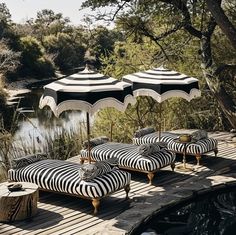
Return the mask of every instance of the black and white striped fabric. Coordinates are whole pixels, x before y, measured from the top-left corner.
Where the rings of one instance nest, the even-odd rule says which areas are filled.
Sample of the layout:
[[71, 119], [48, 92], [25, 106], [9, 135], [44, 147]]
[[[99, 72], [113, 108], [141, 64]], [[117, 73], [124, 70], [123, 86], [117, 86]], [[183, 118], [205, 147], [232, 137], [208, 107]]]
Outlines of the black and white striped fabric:
[[178, 72], [163, 68], [164, 67], [159, 67], [142, 72], [138, 72], [133, 74], [125, 75], [122, 80], [129, 83], [133, 85], [133, 92], [135, 97], [140, 96], [150, 96], [156, 100], [160, 103], [169, 98], [174, 97], [180, 97], [185, 99], [189, 101], [194, 98], [200, 96], [201, 94], [198, 83], [198, 79], [182, 74]]
[[71, 110], [82, 110], [87, 112], [92, 115], [100, 109], [108, 107], [113, 107], [121, 111], [124, 111], [129, 103], [133, 104], [135, 103], [135, 99], [132, 92], [132, 86], [128, 83], [100, 74], [90, 70], [86, 67], [83, 71], [69, 76], [49, 84], [44, 87], [44, 93], [40, 100], [39, 107], [42, 108], [45, 106], [49, 106], [57, 117], [64, 111]]
[[167, 143], [171, 141], [176, 138], [178, 138], [179, 135], [167, 132], [161, 132], [161, 137], [159, 140], [159, 132], [153, 132], [155, 133], [148, 134], [138, 138], [139, 137], [134, 137], [133, 140], [133, 144], [138, 145], [161, 142]]
[[[162, 149], [158, 152], [152, 153], [148, 157], [140, 155], [138, 151], [138, 146], [130, 144], [116, 143], [109, 142], [111, 143], [107, 143], [94, 147], [91, 151], [91, 159], [98, 161], [102, 161], [114, 157], [118, 159], [118, 165], [121, 167], [126, 167], [139, 170], [146, 172], [156, 171], [157, 170], [171, 164], [175, 162], [175, 154], [167, 149]], [[88, 150], [81, 150], [81, 158], [88, 158]]]
[[84, 181], [80, 179], [78, 171], [81, 166], [82, 165], [66, 161], [56, 160], [43, 160], [31, 164], [25, 167], [15, 170], [12, 169], [8, 171], [9, 179], [15, 181], [31, 182], [37, 184], [40, 188], [58, 192], [67, 193], [82, 196], [88, 198], [100, 198], [105, 196], [108, 194], [118, 190], [122, 188], [130, 183], [131, 177], [130, 173], [117, 169], [117, 168], [109, 172], [109, 173], [98, 176], [90, 181]]
[[19, 168], [24, 167], [33, 163], [39, 161], [47, 159], [47, 154], [41, 153], [35, 153], [37, 154], [28, 155], [20, 158], [14, 159], [12, 161], [12, 166], [14, 169], [18, 169]]
[[[189, 154], [203, 154], [217, 149], [218, 143], [216, 139], [210, 138], [205, 138], [189, 144], [187, 144], [186, 153]], [[167, 147], [170, 150], [181, 153], [184, 151], [184, 144], [171, 140], [173, 141], [168, 142]]]
[[[179, 137], [179, 134], [172, 133], [168, 132], [162, 132], [160, 142], [159, 140], [159, 136], [158, 132], [156, 132], [144, 136], [139, 138], [133, 138], [133, 143], [137, 145], [145, 144], [147, 143], [166, 142], [167, 144], [167, 149], [171, 150], [172, 151], [182, 153], [184, 149], [184, 144], [175, 141], [173, 141]], [[186, 150], [187, 154], [201, 154], [209, 152], [214, 150], [217, 149], [218, 143], [216, 139], [210, 138], [204, 138], [188, 145]]]

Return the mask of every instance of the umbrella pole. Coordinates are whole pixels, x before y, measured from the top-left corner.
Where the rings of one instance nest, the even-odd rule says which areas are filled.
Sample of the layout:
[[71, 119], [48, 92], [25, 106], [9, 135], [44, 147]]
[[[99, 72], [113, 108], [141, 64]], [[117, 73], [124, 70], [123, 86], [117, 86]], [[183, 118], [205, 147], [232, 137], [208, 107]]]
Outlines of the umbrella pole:
[[162, 125], [161, 125], [162, 111], [162, 105], [160, 102], [159, 109], [160, 109], [159, 112], [159, 137], [158, 135], [159, 139], [159, 143], [161, 139], [161, 137]]
[[113, 121], [111, 121], [110, 126], [110, 142], [112, 142], [113, 136], [113, 124], [114, 126]]
[[86, 115], [87, 123], [87, 132], [88, 146], [88, 159], [90, 165], [91, 162], [91, 153], [90, 138], [90, 123], [89, 114], [87, 111]]

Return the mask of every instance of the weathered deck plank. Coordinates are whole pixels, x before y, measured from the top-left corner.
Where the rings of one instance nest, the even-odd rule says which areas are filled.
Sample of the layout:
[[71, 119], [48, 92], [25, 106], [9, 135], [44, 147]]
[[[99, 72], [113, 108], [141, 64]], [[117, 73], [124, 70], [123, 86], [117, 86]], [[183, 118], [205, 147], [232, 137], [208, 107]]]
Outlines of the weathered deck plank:
[[[122, 190], [102, 200], [101, 204], [101, 208], [97, 216], [92, 216], [92, 207], [90, 201], [70, 196], [59, 195], [52, 193], [41, 192], [38, 206], [39, 210], [36, 216], [30, 220], [17, 222], [10, 224], [0, 223], [0, 234], [4, 234], [11, 235], [15, 234], [20, 235], [26, 234], [33, 235], [38, 234], [42, 235], [77, 234], [93, 234], [96, 230], [101, 229], [106, 227], [108, 223], [114, 220], [118, 225], [114, 226], [114, 231], [119, 230], [119, 224], [123, 221], [117, 222], [116, 220], [121, 213], [129, 211], [130, 206], [132, 206], [136, 203], [140, 203], [148, 198], [154, 197], [154, 195], [159, 195], [166, 194], [172, 187], [176, 187], [180, 185], [184, 188], [188, 186], [195, 178], [200, 179], [204, 179], [212, 175], [228, 172], [230, 168], [236, 171], [236, 148], [226, 143], [232, 134], [225, 132], [220, 132], [216, 133], [210, 133], [211, 136], [219, 140], [219, 150], [218, 157], [214, 157], [214, 153], [210, 153], [207, 157], [203, 156], [201, 160], [202, 166], [195, 166], [196, 160], [193, 156], [187, 156], [187, 162], [194, 168], [194, 172], [181, 172], [177, 170], [173, 173], [170, 167], [165, 168], [155, 174], [153, 185], [149, 185], [146, 174], [134, 172], [132, 172], [131, 190], [129, 195], [131, 200], [125, 201], [125, 192]], [[77, 162], [79, 158], [75, 157], [69, 160]], [[177, 157], [178, 162], [177, 165], [181, 164], [181, 157]], [[131, 217], [129, 222], [132, 223]], [[231, 167], [235, 165], [235, 169]]]

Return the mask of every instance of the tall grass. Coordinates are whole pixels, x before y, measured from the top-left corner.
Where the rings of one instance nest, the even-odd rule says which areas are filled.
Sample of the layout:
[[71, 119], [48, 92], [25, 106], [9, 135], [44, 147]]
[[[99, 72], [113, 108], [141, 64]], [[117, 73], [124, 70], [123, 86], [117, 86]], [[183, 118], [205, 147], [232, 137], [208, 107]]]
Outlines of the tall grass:
[[56, 159], [65, 160], [73, 156], [78, 155], [81, 149], [85, 134], [85, 126], [83, 122], [81, 122], [78, 127], [66, 131], [61, 127], [56, 128], [45, 133], [40, 133], [40, 139], [38, 135], [36, 136], [24, 136], [17, 139], [14, 138], [14, 134], [4, 129], [3, 125], [1, 125], [0, 134], [0, 182], [6, 180], [7, 174], [7, 170], [11, 168], [13, 159], [22, 157], [26, 155], [37, 153], [39, 152], [47, 154], [50, 159]]
[[13, 158], [18, 158], [23, 156], [40, 152], [42, 153], [46, 153], [50, 159], [56, 159], [65, 160], [73, 156], [78, 155], [82, 147], [83, 139], [85, 132], [83, 126], [78, 125], [80, 126], [75, 129], [71, 128], [70, 130], [66, 131], [62, 128], [57, 128], [52, 130], [50, 129], [45, 133], [41, 133], [40, 136], [30, 136], [30, 138], [22, 137], [15, 141], [12, 149], [13, 153], [14, 151]]

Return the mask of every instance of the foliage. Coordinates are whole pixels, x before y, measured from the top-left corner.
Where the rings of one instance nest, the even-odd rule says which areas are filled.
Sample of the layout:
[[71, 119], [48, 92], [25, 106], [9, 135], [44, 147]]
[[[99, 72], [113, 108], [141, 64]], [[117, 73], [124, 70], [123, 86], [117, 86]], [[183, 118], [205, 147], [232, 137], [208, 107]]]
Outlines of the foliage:
[[85, 52], [85, 48], [82, 43], [80, 38], [75, 38], [75, 39], [69, 35], [65, 33], [59, 33], [56, 35], [52, 34], [44, 37], [43, 42], [43, 44], [47, 52], [47, 53], [55, 55], [54, 56], [54, 60], [55, 64], [61, 71], [71, 69], [80, 66], [84, 63], [83, 62]]
[[69, 132], [65, 132], [63, 129], [61, 132], [57, 132], [52, 136], [47, 136], [45, 140], [46, 144], [43, 150], [44, 152], [48, 153], [51, 159], [56, 159], [65, 160], [69, 158], [79, 154], [79, 150], [82, 148], [80, 140], [80, 138], [77, 133]]
[[94, 65], [98, 68], [100, 67], [102, 62], [100, 58], [103, 56], [107, 56], [111, 53], [113, 52], [115, 43], [117, 41], [122, 40], [122, 35], [119, 31], [115, 30], [110, 30], [102, 26], [98, 26], [98, 27], [88, 30], [87, 31], [86, 35], [84, 36], [87, 44], [87, 49], [89, 53], [90, 56], [95, 58], [95, 63]]
[[69, 18], [67, 17], [64, 18], [62, 14], [60, 13], [55, 13], [51, 10], [47, 9], [43, 9], [42, 11], [37, 12], [37, 16], [35, 20], [32, 19], [27, 23], [31, 25], [34, 31], [34, 35], [41, 41], [42, 41], [43, 37], [52, 34], [52, 35], [56, 35], [59, 33], [65, 32], [70, 30], [70, 26], [68, 25], [70, 22]]
[[[0, 113], [0, 157], [1, 167], [3, 171], [4, 169], [8, 170], [11, 166], [11, 161], [13, 157], [16, 153], [14, 143], [14, 139], [13, 137], [17, 128], [18, 128], [18, 123], [19, 113], [17, 112], [13, 112], [5, 107], [5, 104], [2, 104], [2, 107], [0, 107], [0, 110], [4, 110], [2, 111], [4, 112]], [[3, 119], [5, 114], [7, 118]], [[12, 113], [10, 115], [9, 111]]]
[[[201, 107], [197, 108], [196, 112], [204, 112], [211, 109], [211, 105], [213, 102], [215, 107], [210, 119], [208, 114], [206, 118], [200, 118], [205, 124], [207, 119], [213, 121], [220, 119], [221, 125], [225, 125], [224, 128], [228, 128], [228, 122], [233, 128], [236, 124], [235, 93], [235, 82], [236, 66], [229, 63], [235, 63], [235, 51], [231, 40], [229, 44], [230, 36], [236, 31], [230, 25], [230, 21], [223, 21], [223, 16], [227, 17], [221, 7], [220, 2], [208, 1], [154, 1], [150, 0], [136, 1], [121, 1], [116, 5], [117, 1], [105, 0], [107, 1], [88, 0], [82, 5], [94, 9], [103, 6], [114, 6], [114, 13], [111, 18], [115, 19], [118, 27], [126, 35], [127, 39], [134, 43], [140, 44], [147, 43], [148, 39], [156, 45], [156, 55], [153, 54], [153, 63], [148, 66], [165, 63], [168, 67], [188, 74], [192, 74], [205, 80], [201, 79], [201, 85], [204, 94], [211, 92], [214, 96], [210, 96], [210, 103], [206, 102], [209, 96], [204, 96], [199, 103]], [[231, 19], [234, 23], [235, 11], [232, 7], [236, 4], [232, 1], [224, 1], [222, 5], [227, 13], [227, 10]], [[218, 24], [222, 31], [216, 28], [217, 22], [222, 22]], [[217, 16], [217, 10], [222, 12], [221, 16]], [[115, 70], [122, 70], [121, 66]], [[113, 67], [109, 63], [108, 67]], [[209, 7], [215, 4], [214, 7]], [[151, 54], [153, 49], [150, 49]], [[215, 113], [218, 116], [214, 117]], [[228, 121], [225, 121], [226, 116]]]
[[10, 47], [2, 40], [0, 40], [0, 75], [1, 73], [3, 77], [7, 73], [15, 71], [19, 66], [20, 65], [19, 60], [20, 56], [20, 52], [16, 52], [8, 48]]
[[7, 7], [5, 3], [0, 3], [0, 39], [1, 39], [7, 35], [9, 29], [12, 22], [11, 19], [11, 15], [8, 8]]
[[[113, 130], [113, 139], [117, 141], [130, 142], [135, 130], [147, 126], [154, 126], [157, 130], [161, 121], [162, 130], [167, 130], [183, 128], [197, 128], [209, 130], [217, 130], [224, 129], [227, 125], [224, 120], [216, 102], [206, 85], [205, 81], [201, 75], [201, 69], [199, 65], [199, 56], [196, 52], [196, 41], [192, 40], [184, 44], [180, 39], [177, 44], [182, 46], [178, 50], [178, 54], [168, 54], [170, 60], [164, 64], [170, 68], [197, 77], [200, 81], [202, 96], [189, 102], [179, 98], [175, 98], [169, 99], [161, 104], [162, 111], [160, 116], [160, 105], [151, 98], [145, 97], [139, 97], [135, 106], [130, 106], [124, 114], [110, 109], [99, 112], [94, 125], [95, 135], [105, 134], [109, 136], [111, 123], [114, 123]], [[162, 65], [163, 58], [160, 54], [160, 48], [152, 42], [145, 40], [141, 43], [136, 43], [131, 40], [125, 43], [116, 43], [114, 53], [108, 57], [104, 57], [102, 62], [104, 65], [103, 72], [117, 78], [121, 78], [126, 74], [132, 73], [149, 69], [151, 67], [156, 67]]]
[[11, 15], [10, 12], [5, 3], [0, 3], [0, 40], [4, 40], [10, 47], [9, 49], [16, 50], [17, 44], [18, 36], [14, 31], [14, 24], [11, 19]]
[[33, 75], [37, 77], [46, 76], [52, 76], [54, 72], [53, 66], [51, 62], [46, 59], [43, 55], [43, 48], [39, 41], [35, 38], [31, 36], [25, 36], [27, 37], [22, 37], [20, 40], [20, 48], [22, 52], [21, 57], [21, 62], [22, 66], [20, 69], [21, 74], [24, 75]]

